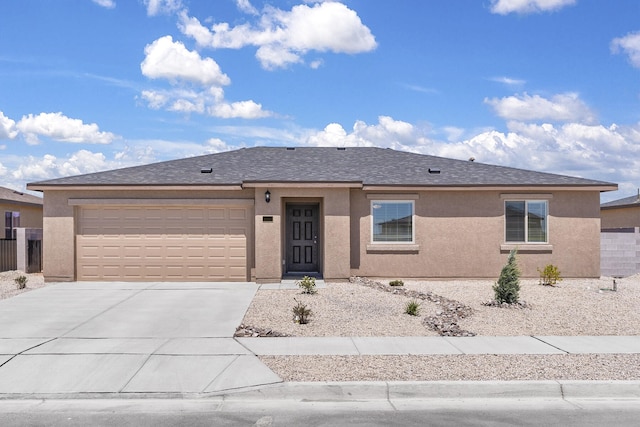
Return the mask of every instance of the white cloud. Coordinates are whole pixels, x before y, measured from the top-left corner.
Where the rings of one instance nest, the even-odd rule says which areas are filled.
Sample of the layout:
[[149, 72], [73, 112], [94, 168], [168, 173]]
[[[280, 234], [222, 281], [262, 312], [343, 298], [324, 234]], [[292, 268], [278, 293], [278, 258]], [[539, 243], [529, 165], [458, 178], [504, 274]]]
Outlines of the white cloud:
[[50, 154], [46, 154], [41, 158], [30, 156], [12, 173], [13, 178], [20, 180], [28, 181], [49, 179], [58, 177], [97, 172], [108, 169], [113, 166], [106, 159], [102, 153], [94, 153], [87, 150], [80, 150], [66, 159], [59, 159], [55, 156]]
[[305, 144], [315, 146], [343, 146], [366, 147], [371, 146], [397, 148], [404, 147], [409, 147], [420, 141], [420, 137], [418, 131], [414, 126], [406, 122], [395, 120], [388, 116], [379, 116], [377, 125], [369, 125], [362, 121], [355, 122], [351, 133], [347, 133], [343, 127], [337, 123], [328, 124], [323, 130], [311, 135], [307, 137]]
[[171, 14], [180, 10], [184, 8], [181, 0], [144, 0], [144, 4], [146, 5], [147, 9], [147, 16], [155, 16], [161, 14]]
[[5, 116], [1, 110], [0, 112], [0, 139], [13, 139], [17, 136], [18, 132], [16, 128], [16, 124], [15, 121]]
[[94, 123], [90, 124], [86, 124], [81, 120], [67, 117], [60, 112], [56, 113], [41, 113], [37, 115], [30, 114], [24, 117], [17, 123], [16, 128], [21, 132], [28, 144], [39, 144], [39, 136], [48, 137], [58, 141], [74, 143], [83, 143], [108, 144], [118, 137], [110, 132], [104, 132], [100, 131], [98, 125]]
[[199, 45], [212, 48], [226, 48], [237, 49], [250, 45], [258, 47], [256, 55], [264, 69], [282, 68], [294, 63], [303, 62], [302, 56], [310, 51], [342, 53], [358, 53], [371, 51], [377, 47], [375, 39], [368, 27], [363, 24], [356, 12], [339, 2], [324, 2], [309, 6], [304, 4], [295, 6], [289, 12], [266, 6], [256, 26], [246, 23], [232, 27], [227, 23], [219, 23], [212, 26], [210, 30], [203, 26], [198, 19], [188, 16], [184, 11], [180, 16], [179, 28], [184, 34], [194, 38]]
[[116, 7], [116, 4], [114, 0], [92, 0], [94, 3], [100, 6], [108, 9], [112, 9]]
[[162, 78], [172, 81], [183, 80], [203, 85], [214, 85], [219, 86], [231, 84], [228, 76], [222, 72], [218, 64], [212, 58], [202, 58], [197, 51], [190, 51], [180, 42], [174, 42], [171, 36], [163, 36], [145, 47], [145, 58], [141, 64], [141, 70], [144, 76], [154, 79]]
[[508, 86], [521, 86], [525, 84], [526, 82], [525, 80], [513, 78], [505, 76], [500, 76], [502, 77], [494, 77], [489, 80], [499, 83], [501, 83]]
[[491, 0], [491, 13], [505, 15], [511, 13], [525, 14], [547, 12], [555, 11], [567, 6], [575, 4], [577, 0]]
[[237, 118], [252, 119], [268, 117], [272, 115], [271, 112], [263, 110], [261, 104], [258, 104], [250, 100], [248, 101], [244, 101], [229, 103], [221, 103], [210, 106], [208, 111], [211, 116], [222, 118]]
[[628, 55], [629, 60], [634, 67], [640, 68], [640, 32], [630, 33], [623, 37], [615, 38], [611, 43], [611, 48], [612, 52], [617, 53], [621, 51]]
[[259, 13], [257, 9], [251, 4], [249, 0], [236, 0], [236, 3], [239, 10], [245, 13], [253, 15], [258, 15]]
[[554, 95], [551, 99], [544, 98], [538, 95], [529, 95], [525, 93], [522, 95], [517, 95], [501, 98], [487, 98], [483, 101], [492, 107], [497, 115], [507, 120], [528, 121], [552, 121], [556, 122], [560, 121], [577, 121], [585, 123], [593, 123], [595, 120], [595, 115], [576, 93], [566, 93]]

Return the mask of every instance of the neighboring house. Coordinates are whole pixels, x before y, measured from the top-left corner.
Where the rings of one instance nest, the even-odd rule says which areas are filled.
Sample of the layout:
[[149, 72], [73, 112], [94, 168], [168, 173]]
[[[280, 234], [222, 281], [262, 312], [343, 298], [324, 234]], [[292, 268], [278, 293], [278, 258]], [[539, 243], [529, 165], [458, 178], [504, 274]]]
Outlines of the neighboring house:
[[602, 229], [629, 228], [640, 227], [640, 191], [639, 194], [605, 203], [600, 206], [601, 214], [601, 225]]
[[20, 227], [31, 228], [42, 228], [43, 224], [43, 202], [42, 198], [20, 192], [4, 187], [0, 187], [0, 215], [2, 215], [2, 220], [3, 228], [0, 232], [0, 239], [16, 239], [16, 228]]
[[328, 280], [344, 280], [353, 275], [392, 278], [497, 278], [512, 248], [518, 248], [518, 260], [524, 276], [538, 277], [537, 269], [553, 262], [565, 277], [596, 277], [600, 276], [600, 192], [618, 189], [612, 183], [376, 148], [274, 148], [258, 147], [109, 171], [32, 183], [27, 188], [44, 192], [44, 271], [46, 280], [205, 281], [280, 281], [283, 277], [316, 274]]

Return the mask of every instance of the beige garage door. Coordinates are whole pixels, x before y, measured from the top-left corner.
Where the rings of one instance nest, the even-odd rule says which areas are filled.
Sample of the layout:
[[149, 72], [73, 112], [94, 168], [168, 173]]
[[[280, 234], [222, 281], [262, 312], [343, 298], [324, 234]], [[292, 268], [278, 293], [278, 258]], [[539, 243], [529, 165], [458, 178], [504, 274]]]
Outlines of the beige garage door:
[[150, 206], [80, 206], [79, 211], [78, 233], [76, 238], [77, 262], [77, 280], [163, 281], [248, 281], [247, 256], [247, 242], [251, 229], [250, 208], [245, 206], [174, 206], [170, 207]]

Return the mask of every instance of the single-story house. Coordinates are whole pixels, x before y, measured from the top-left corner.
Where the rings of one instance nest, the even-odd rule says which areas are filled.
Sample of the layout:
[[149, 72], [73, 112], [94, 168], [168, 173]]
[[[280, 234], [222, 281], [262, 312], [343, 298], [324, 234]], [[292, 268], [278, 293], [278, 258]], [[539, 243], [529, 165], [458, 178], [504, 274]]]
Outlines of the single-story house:
[[20, 227], [31, 228], [43, 228], [43, 199], [39, 197], [28, 194], [0, 186], [0, 214], [2, 215], [4, 227], [0, 235], [0, 239], [16, 239], [16, 228]]
[[640, 227], [640, 190], [638, 195], [628, 197], [601, 204], [601, 225], [602, 229], [610, 229], [629, 228]]
[[27, 188], [44, 192], [44, 272], [46, 281], [99, 280], [140, 281], [242, 281], [273, 282], [288, 277], [314, 274], [328, 280], [344, 280], [354, 275], [393, 278], [497, 278], [510, 250], [516, 247], [523, 276], [538, 277], [537, 269], [553, 262], [565, 277], [598, 277], [600, 273], [600, 192], [618, 189], [613, 183], [378, 148], [313, 148], [257, 147], [33, 183]]

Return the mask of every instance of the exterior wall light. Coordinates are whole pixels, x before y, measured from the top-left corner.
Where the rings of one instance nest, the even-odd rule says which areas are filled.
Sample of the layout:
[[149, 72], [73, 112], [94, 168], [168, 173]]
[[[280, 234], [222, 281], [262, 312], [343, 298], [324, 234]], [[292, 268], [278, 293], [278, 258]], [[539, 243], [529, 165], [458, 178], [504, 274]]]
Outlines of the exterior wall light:
[[269, 190], [268, 189], [265, 193], [265, 202], [268, 203], [270, 202], [271, 198], [271, 194]]

